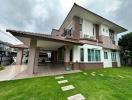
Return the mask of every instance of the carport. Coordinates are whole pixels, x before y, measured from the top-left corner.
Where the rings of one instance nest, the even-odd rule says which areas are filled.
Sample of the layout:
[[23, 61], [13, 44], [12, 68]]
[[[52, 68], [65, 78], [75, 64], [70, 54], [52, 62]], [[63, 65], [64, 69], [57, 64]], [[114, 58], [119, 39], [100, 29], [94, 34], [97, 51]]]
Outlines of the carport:
[[[51, 56], [54, 65], [60, 64], [60, 63], [64, 65], [62, 66], [69, 66], [69, 63], [73, 61], [72, 56], [74, 55], [73, 50], [72, 50], [75, 45], [83, 45], [76, 40], [68, 39], [61, 36], [60, 37], [56, 37], [51, 35], [47, 35], [42, 33], [38, 33], [26, 32], [22, 31], [10, 30], [8, 28], [7, 32], [9, 32], [25, 44], [28, 45], [29, 49], [28, 67], [27, 70], [28, 70], [28, 74], [33, 74], [38, 72], [38, 63], [39, 53], [40, 49], [48, 50], [52, 52], [51, 53], [52, 58]], [[77, 68], [72, 68], [75, 69]], [[21, 58], [23, 57], [19, 57]], [[22, 59], [18, 59], [20, 60]], [[76, 67], [75, 65], [74, 67]]]

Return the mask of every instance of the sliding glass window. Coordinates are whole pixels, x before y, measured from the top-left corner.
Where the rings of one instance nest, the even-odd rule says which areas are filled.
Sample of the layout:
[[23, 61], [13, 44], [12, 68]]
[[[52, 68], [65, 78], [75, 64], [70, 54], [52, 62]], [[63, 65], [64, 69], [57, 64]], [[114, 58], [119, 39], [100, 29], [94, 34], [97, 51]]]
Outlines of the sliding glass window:
[[88, 61], [101, 61], [100, 52], [100, 50], [90, 49], [89, 48], [87, 54], [88, 52]]

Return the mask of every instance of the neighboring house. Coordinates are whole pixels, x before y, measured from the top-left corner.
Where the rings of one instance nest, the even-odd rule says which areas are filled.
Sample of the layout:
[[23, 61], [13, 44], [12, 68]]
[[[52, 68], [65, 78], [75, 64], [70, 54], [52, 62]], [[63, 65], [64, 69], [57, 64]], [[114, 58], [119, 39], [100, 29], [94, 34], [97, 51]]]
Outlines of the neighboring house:
[[3, 66], [12, 64], [13, 60], [13, 55], [14, 57], [16, 53], [14, 49], [10, 47], [10, 45], [11, 44], [7, 43], [0, 41], [0, 65], [5, 65]]
[[29, 52], [29, 61], [28, 65], [29, 73], [35, 73], [37, 72], [38, 58], [38, 53], [40, 48], [44, 48], [44, 50], [50, 50], [51, 52], [51, 60], [55, 63], [61, 63], [65, 65], [66, 66], [71, 66], [68, 64], [72, 64], [72, 69], [83, 69], [109, 67], [115, 67], [120, 66], [120, 58], [119, 53], [120, 49], [118, 45], [117, 36], [117, 34], [127, 31], [126, 29], [102, 17], [76, 4], [74, 4], [71, 10], [65, 19], [63, 23], [59, 29], [58, 30], [54, 29], [52, 30], [51, 35], [48, 35], [40, 33], [26, 32], [22, 31], [10, 30], [8, 28], [7, 32], [9, 32], [12, 34], [24, 43], [29, 46], [30, 51]]

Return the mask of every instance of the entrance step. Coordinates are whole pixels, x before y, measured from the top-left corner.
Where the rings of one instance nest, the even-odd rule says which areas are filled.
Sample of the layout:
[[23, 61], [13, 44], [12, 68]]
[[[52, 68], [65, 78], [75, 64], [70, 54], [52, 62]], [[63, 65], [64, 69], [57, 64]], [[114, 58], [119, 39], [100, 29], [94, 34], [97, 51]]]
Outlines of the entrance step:
[[59, 83], [57, 84], [61, 84], [66, 83], [69, 81], [67, 80], [62, 80], [57, 82]]
[[59, 76], [55, 77], [55, 79], [63, 79], [65, 77], [63, 76]]
[[75, 88], [73, 85], [69, 85], [67, 86], [61, 87], [62, 91], [66, 91], [71, 90]]
[[72, 96], [71, 96], [66, 99], [70, 100], [85, 100], [85, 97], [81, 94], [77, 94]]

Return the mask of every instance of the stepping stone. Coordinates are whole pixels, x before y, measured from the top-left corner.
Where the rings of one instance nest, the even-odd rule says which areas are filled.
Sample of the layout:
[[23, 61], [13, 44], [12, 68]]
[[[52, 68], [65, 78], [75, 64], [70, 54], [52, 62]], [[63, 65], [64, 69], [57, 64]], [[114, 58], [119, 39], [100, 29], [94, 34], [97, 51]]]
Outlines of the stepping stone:
[[87, 75], [87, 73], [85, 72], [82, 73], [85, 75]]
[[66, 91], [71, 90], [75, 88], [73, 85], [69, 85], [67, 86], [61, 87], [62, 91]]
[[57, 84], [61, 84], [66, 83], [69, 81], [67, 80], [62, 80], [57, 82], [59, 83]]
[[126, 76], [126, 77], [131, 78], [132, 78], [131, 76], [127, 75]]
[[85, 97], [81, 94], [77, 94], [72, 96], [71, 96], [66, 99], [70, 100], [85, 100]]
[[118, 77], [123, 78], [125, 78], [123, 76], [119, 75], [118, 76]]
[[91, 73], [95, 73], [97, 72], [93, 72]]
[[105, 70], [104, 72], [106, 72]]
[[105, 76], [103, 74], [99, 74], [101, 76]]
[[95, 74], [93, 73], [90, 74], [93, 76], [95, 76]]
[[65, 77], [63, 76], [59, 76], [55, 77], [55, 79], [61, 79]]

